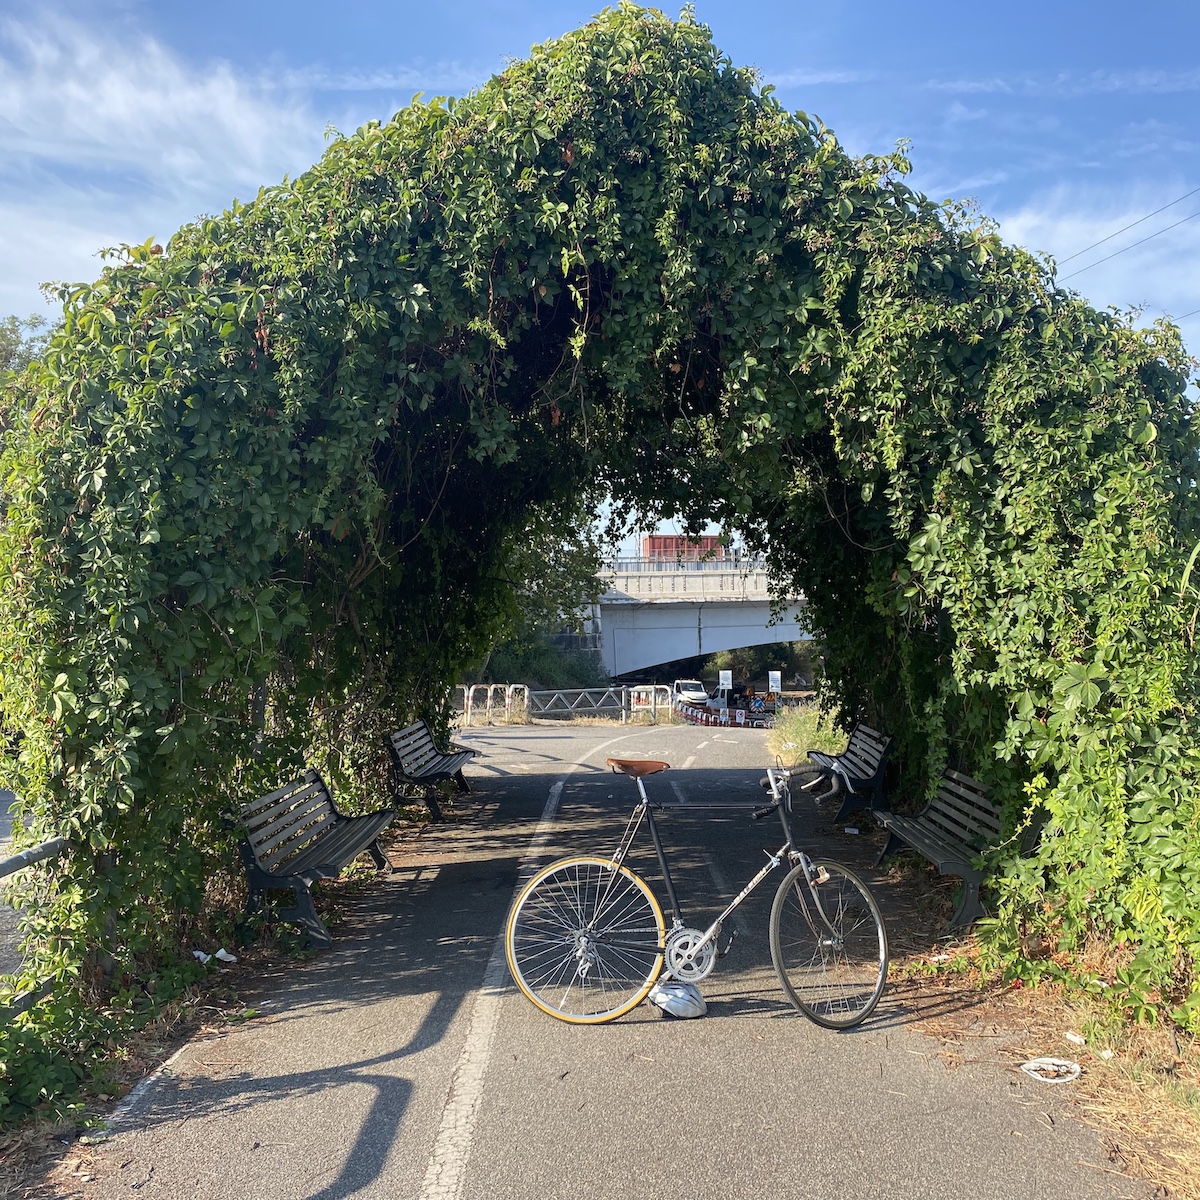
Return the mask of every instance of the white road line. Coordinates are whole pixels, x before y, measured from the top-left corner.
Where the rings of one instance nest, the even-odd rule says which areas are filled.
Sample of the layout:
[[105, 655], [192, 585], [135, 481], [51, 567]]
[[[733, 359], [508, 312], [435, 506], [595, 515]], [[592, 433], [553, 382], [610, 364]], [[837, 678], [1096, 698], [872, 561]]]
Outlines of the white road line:
[[692, 764], [695, 760], [696, 756], [692, 755], [686, 759], [682, 765], [681, 770], [687, 770]]
[[704, 748], [709, 744], [709, 740], [707, 740], [697, 745], [696, 749], [698, 750]]
[[[461, 1197], [494, 1036], [502, 1000], [509, 990], [502, 924], [488, 961], [472, 1012], [464, 1045], [452, 1077], [437, 1134], [418, 1200], [457, 1200]], [[641, 734], [625, 734], [600, 744], [570, 765], [551, 788], [537, 830], [521, 862], [513, 900], [537, 868], [538, 859], [548, 839], [567, 778], [591, 757], [611, 745]]]

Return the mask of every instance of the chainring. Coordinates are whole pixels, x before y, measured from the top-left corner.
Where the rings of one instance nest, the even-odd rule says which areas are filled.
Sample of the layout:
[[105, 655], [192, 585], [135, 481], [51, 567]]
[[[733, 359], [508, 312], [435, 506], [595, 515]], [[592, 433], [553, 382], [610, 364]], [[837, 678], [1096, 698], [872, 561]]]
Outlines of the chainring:
[[707, 978], [715, 966], [717, 956], [716, 937], [709, 941], [698, 953], [693, 952], [703, 939], [703, 931], [691, 928], [681, 928], [669, 933], [665, 948], [666, 970], [677, 980], [687, 983], [697, 983]]

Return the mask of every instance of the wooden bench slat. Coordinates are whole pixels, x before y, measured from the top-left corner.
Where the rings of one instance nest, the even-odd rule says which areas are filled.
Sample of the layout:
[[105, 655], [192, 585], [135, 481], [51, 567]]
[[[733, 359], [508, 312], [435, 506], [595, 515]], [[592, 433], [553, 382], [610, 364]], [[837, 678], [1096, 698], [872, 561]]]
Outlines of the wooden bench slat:
[[994, 826], [990, 828], [972, 820], [965, 820], [954, 810], [946, 806], [940, 806], [929, 811], [925, 819], [940, 828], [948, 835], [968, 845], [973, 846], [994, 840], [998, 833], [998, 827]]
[[951, 925], [969, 924], [984, 912], [978, 893], [984, 874], [973, 865], [988, 843], [999, 837], [1001, 828], [999, 811], [981, 783], [958, 772], [948, 770], [943, 773], [935, 796], [920, 813], [910, 816], [885, 812], [875, 814], [888, 831], [888, 840], [880, 854], [879, 862], [906, 843], [932, 862], [941, 874], [956, 875], [963, 879], [963, 893]]
[[307, 789], [305, 793], [278, 801], [267, 810], [249, 815], [243, 810], [242, 823], [251, 831], [255, 838], [267, 836], [281, 823], [290, 823], [302, 819], [306, 813], [321, 811], [329, 806], [329, 799], [323, 790]]
[[976, 854], [972, 849], [953, 839], [939, 834], [936, 829], [914, 818], [904, 818], [891, 814], [888, 829], [894, 829], [912, 846], [936, 864], [941, 872], [959, 874], [959, 870], [941, 870], [943, 866], [958, 867], [969, 873], [975, 873], [971, 863]]
[[468, 755], [456, 755], [452, 757], [438, 760], [418, 769], [410, 769], [408, 773], [421, 777], [432, 775], [449, 778], [456, 774], [469, 759]]
[[336, 876], [341, 869], [365, 850], [392, 818], [390, 813], [375, 814], [373, 818], [343, 818], [346, 823], [337, 830], [307, 847], [288, 866], [293, 873], [300, 874], [316, 873], [327, 876]]
[[994, 833], [998, 833], [1000, 828], [998, 815], [994, 806], [986, 794], [977, 791], [973, 792], [941, 786], [937, 792], [938, 807], [957, 813], [964, 822], [989, 829]]
[[273, 869], [286, 855], [300, 846], [308, 844], [313, 838], [321, 835], [322, 831], [337, 823], [337, 813], [330, 807], [305, 824], [291, 824], [281, 829], [271, 837], [260, 841], [252, 839], [252, 844], [260, 861], [271, 860], [268, 869]]
[[256, 819], [273, 811], [285, 809], [304, 796], [313, 794], [324, 795], [324, 785], [310, 780], [301, 779], [295, 781], [286, 788], [278, 790], [270, 795], [245, 804], [242, 809], [242, 819]]
[[310, 886], [316, 879], [332, 877], [361, 853], [368, 849], [379, 868], [387, 864], [377, 841], [378, 835], [396, 815], [391, 809], [356, 817], [339, 814], [326, 784], [318, 772], [309, 769], [305, 775], [242, 807], [242, 823], [245, 835], [239, 847], [250, 885], [247, 913], [260, 909], [265, 891], [272, 888], [292, 890], [295, 904], [279, 913], [285, 919], [297, 921], [316, 944], [328, 945], [331, 940], [313, 905]]
[[255, 809], [261, 806], [268, 805], [289, 793], [312, 783], [315, 777], [319, 778], [315, 771], [309, 770], [302, 776], [292, 780], [281, 787], [266, 795], [248, 803], [243, 809], [250, 808]]

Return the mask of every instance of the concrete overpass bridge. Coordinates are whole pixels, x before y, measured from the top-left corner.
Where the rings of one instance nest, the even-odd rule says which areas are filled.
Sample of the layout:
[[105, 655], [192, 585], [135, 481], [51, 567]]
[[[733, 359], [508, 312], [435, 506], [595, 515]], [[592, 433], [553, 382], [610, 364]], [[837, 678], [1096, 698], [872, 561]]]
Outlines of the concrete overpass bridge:
[[755, 645], [809, 638], [803, 623], [804, 599], [796, 598], [771, 625], [771, 605], [765, 564], [758, 560], [720, 559], [681, 562], [641, 558], [616, 560], [608, 572], [609, 586], [598, 604], [602, 658], [609, 673], [615, 676], [674, 660]]

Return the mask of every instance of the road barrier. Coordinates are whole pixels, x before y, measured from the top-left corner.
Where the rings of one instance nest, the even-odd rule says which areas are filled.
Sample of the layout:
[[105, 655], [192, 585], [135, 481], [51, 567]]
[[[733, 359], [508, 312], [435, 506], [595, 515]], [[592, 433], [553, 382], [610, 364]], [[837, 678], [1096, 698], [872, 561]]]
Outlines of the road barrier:
[[455, 707], [461, 715], [462, 726], [523, 723], [527, 720], [529, 688], [523, 684], [478, 684], [474, 685], [458, 685], [455, 690]]
[[706, 706], [691, 704], [681, 701], [676, 701], [675, 710], [684, 721], [690, 724], [705, 726], [747, 727], [764, 729], [774, 727], [774, 713], [750, 713], [743, 709], [711, 709]]
[[664, 685], [616, 686], [603, 688], [534, 690], [523, 684], [458, 685], [454, 702], [463, 727], [497, 724], [523, 723], [534, 717], [545, 719], [569, 719], [582, 716], [618, 717], [624, 722], [632, 715], [647, 715], [653, 723], [672, 712], [671, 690]]
[[633, 686], [586, 689], [564, 689], [529, 692], [529, 715], [550, 719], [568, 719], [578, 716], [619, 716], [623, 723], [633, 714], [647, 714], [653, 723], [657, 721], [660, 713], [669, 713], [671, 709], [670, 689], [661, 685]]

